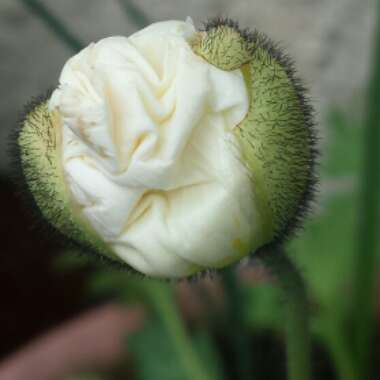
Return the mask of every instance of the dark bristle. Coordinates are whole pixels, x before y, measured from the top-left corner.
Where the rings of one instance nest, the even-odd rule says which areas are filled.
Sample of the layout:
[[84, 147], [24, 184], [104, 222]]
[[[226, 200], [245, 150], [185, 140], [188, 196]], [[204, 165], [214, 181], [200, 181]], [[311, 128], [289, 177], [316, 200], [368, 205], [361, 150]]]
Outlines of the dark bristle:
[[214, 28], [225, 26], [232, 28], [239, 32], [240, 32], [239, 26], [237, 22], [227, 17], [215, 17], [217, 18], [212, 18], [203, 23], [203, 28], [202, 30], [206, 31], [206, 32]]

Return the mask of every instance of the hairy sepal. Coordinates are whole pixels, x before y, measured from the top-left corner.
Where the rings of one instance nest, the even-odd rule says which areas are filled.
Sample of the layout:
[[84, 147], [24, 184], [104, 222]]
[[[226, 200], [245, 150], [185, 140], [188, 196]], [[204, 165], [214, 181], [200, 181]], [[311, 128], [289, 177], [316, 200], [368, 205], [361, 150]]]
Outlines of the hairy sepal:
[[248, 90], [250, 105], [245, 119], [235, 128], [233, 132], [241, 147], [242, 159], [248, 168], [263, 224], [262, 244], [280, 243], [301, 226], [314, 194], [316, 179], [314, 167], [317, 151], [312, 108], [308, 101], [305, 89], [295, 74], [293, 62], [271, 41], [264, 35], [256, 31], [241, 30], [236, 22], [229, 19], [218, 19], [207, 22], [203, 31], [198, 32], [190, 42], [194, 52], [210, 63], [223, 70], [242, 70]]
[[96, 233], [84, 218], [80, 214], [72, 200], [64, 179], [61, 158], [61, 120], [57, 111], [49, 112], [47, 97], [42, 97], [33, 103], [32, 107], [27, 106], [26, 111], [20, 122], [20, 127], [16, 139], [17, 152], [21, 174], [32, 197], [42, 217], [57, 230], [60, 234], [68, 239], [68, 243], [72, 243], [85, 253], [91, 253], [115, 266], [131, 270], [128, 266], [117, 258], [106, 244]]

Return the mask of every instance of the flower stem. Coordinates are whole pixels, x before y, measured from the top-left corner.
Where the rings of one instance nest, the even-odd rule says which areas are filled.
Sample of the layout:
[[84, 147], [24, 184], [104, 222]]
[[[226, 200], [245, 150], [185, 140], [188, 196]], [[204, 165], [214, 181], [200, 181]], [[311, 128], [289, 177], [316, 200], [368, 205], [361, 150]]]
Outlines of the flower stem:
[[350, 345], [346, 341], [347, 337], [342, 330], [340, 325], [333, 324], [330, 329], [323, 334], [322, 332], [322, 337], [329, 351], [333, 361], [335, 368], [337, 376], [340, 380], [360, 380], [360, 376], [358, 376]]
[[257, 253], [257, 257], [269, 268], [276, 277], [282, 289], [284, 296], [284, 307], [286, 318], [287, 369], [288, 373], [288, 380], [306, 380], [310, 379], [310, 343], [309, 320], [309, 310], [305, 285], [302, 277], [295, 266], [282, 249], [273, 249], [269, 250], [262, 250]]
[[352, 301], [354, 322], [354, 353], [358, 364], [358, 372], [363, 379], [369, 378], [369, 359], [374, 327], [374, 320], [375, 284], [377, 272], [377, 255], [379, 250], [380, 204], [380, 85], [380, 5], [377, 1], [377, 31], [375, 35], [373, 68], [370, 82], [366, 128], [365, 133], [363, 166], [361, 182], [361, 193], [359, 214], [360, 218], [359, 223], [355, 268], [353, 295]]
[[73, 35], [67, 26], [55, 15], [39, 0], [20, 0], [23, 5], [29, 10], [41, 19], [50, 30], [68, 47], [75, 52], [76, 52], [82, 49], [84, 45], [77, 37]]
[[241, 300], [242, 298], [241, 291], [238, 285], [236, 275], [234, 268], [227, 268], [223, 274], [223, 282], [227, 300], [227, 319], [228, 327], [227, 331], [231, 342], [231, 346], [236, 359], [238, 374], [238, 378], [241, 380], [247, 380], [252, 378], [253, 369], [252, 362], [252, 354], [249, 342], [249, 335], [245, 329], [244, 323], [242, 319], [243, 315]]
[[149, 292], [153, 306], [157, 313], [160, 317], [172, 341], [181, 361], [183, 367], [187, 375], [187, 380], [217, 380], [207, 373], [204, 367], [201, 363], [187, 334], [185, 328], [176, 308], [173, 298], [172, 288], [167, 284], [161, 282], [149, 287]]

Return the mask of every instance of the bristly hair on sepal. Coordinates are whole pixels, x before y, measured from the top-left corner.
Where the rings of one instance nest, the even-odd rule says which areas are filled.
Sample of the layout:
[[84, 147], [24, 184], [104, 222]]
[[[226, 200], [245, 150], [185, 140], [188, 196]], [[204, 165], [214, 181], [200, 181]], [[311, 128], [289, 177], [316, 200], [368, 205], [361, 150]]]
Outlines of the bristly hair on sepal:
[[241, 35], [244, 40], [252, 44], [257, 48], [261, 48], [267, 52], [271, 58], [283, 68], [295, 91], [304, 119], [304, 126], [308, 133], [308, 141], [310, 156], [308, 164], [309, 170], [308, 176], [305, 188], [298, 202], [296, 211], [281, 230], [277, 231], [274, 240], [259, 249], [266, 249], [283, 245], [286, 241], [298, 234], [303, 227], [305, 219], [309, 214], [315, 201], [317, 191], [318, 177], [316, 173], [319, 155], [317, 135], [314, 110], [311, 104], [311, 100], [308, 91], [299, 77], [298, 77], [293, 59], [287, 54], [279, 44], [274, 42], [265, 34], [255, 29], [253, 31], [247, 28], [242, 29], [237, 22], [227, 17], [216, 17], [208, 20], [204, 23], [202, 30], [207, 32], [214, 28], [225, 26], [233, 29]]
[[[115, 269], [123, 271], [143, 277], [145, 276], [125, 263], [110, 258], [98, 252], [90, 246], [84, 246], [71, 238], [64, 234], [47, 220], [38, 206], [30, 189], [26, 178], [24, 174], [24, 167], [25, 163], [22, 162], [21, 148], [19, 144], [19, 140], [20, 134], [29, 114], [37, 107], [49, 99], [53, 90], [51, 88], [42, 95], [36, 97], [28, 102], [21, 113], [16, 127], [11, 134], [9, 140], [8, 148], [11, 161], [11, 179], [16, 189], [16, 195], [20, 201], [24, 205], [23, 211], [33, 223], [30, 228], [40, 235], [54, 241], [57, 250], [66, 249], [76, 253], [81, 256], [91, 257], [96, 259], [100, 263], [105, 264]], [[35, 174], [37, 179], [38, 173]]]

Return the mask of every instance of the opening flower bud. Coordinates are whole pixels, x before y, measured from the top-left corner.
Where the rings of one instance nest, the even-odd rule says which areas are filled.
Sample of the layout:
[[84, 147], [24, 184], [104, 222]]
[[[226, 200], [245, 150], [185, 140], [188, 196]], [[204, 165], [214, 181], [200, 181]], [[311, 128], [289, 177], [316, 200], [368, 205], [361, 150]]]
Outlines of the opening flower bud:
[[311, 193], [313, 180], [314, 144], [310, 108], [303, 96], [303, 89], [295, 78], [290, 62], [259, 34], [240, 31], [237, 25], [228, 20], [216, 20], [207, 24], [205, 30], [197, 31], [189, 20], [155, 23], [129, 37], [110, 37], [89, 45], [66, 63], [61, 74], [58, 87], [45, 99], [37, 104], [24, 118], [18, 138], [23, 172], [36, 203], [50, 223], [71, 239], [102, 255], [109, 257], [147, 275], [167, 278], [188, 276], [200, 271], [224, 267], [241, 259], [264, 245], [279, 241], [297, 225]]

